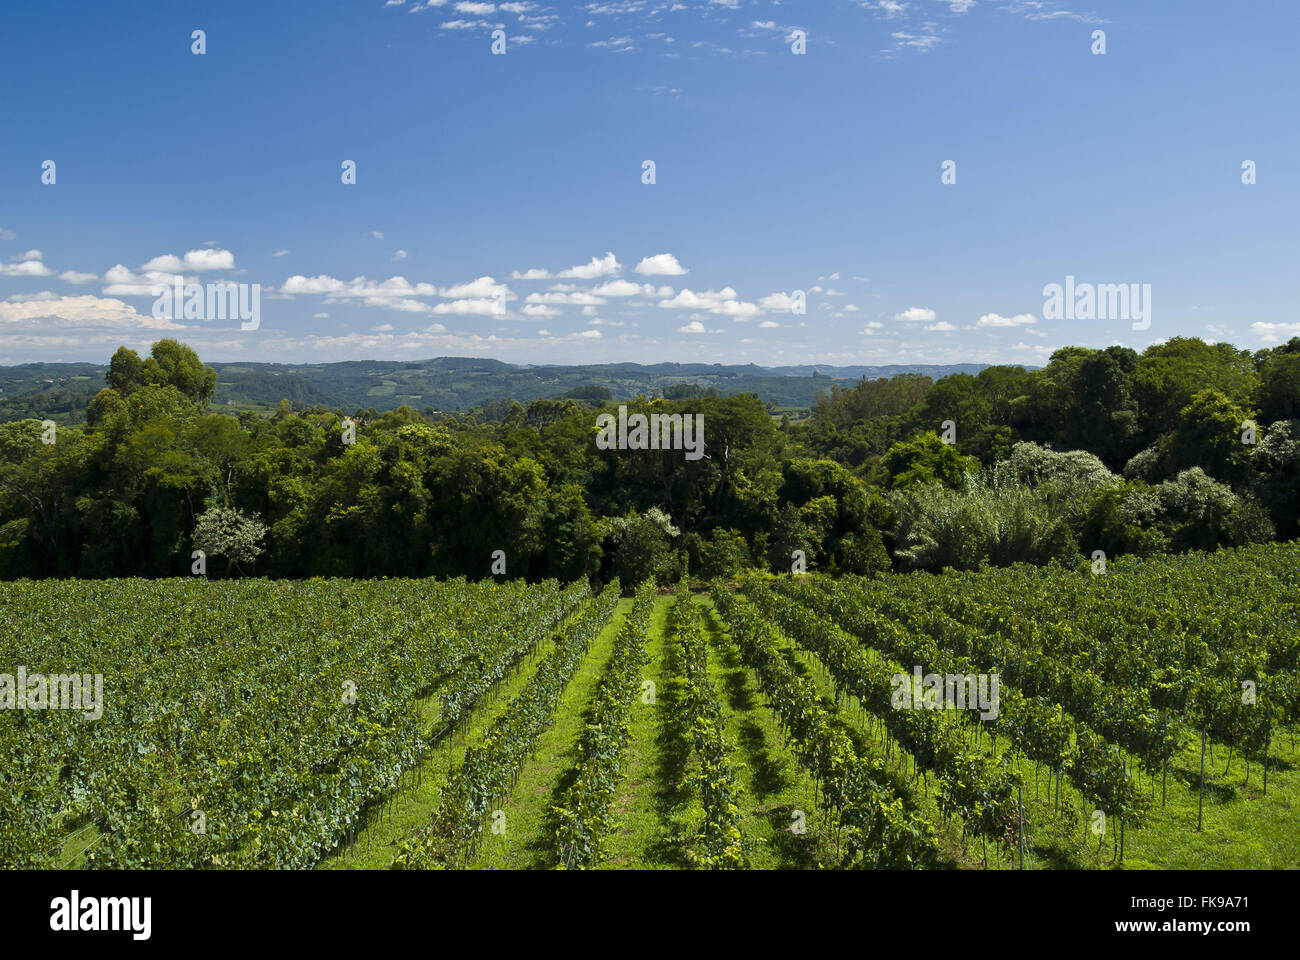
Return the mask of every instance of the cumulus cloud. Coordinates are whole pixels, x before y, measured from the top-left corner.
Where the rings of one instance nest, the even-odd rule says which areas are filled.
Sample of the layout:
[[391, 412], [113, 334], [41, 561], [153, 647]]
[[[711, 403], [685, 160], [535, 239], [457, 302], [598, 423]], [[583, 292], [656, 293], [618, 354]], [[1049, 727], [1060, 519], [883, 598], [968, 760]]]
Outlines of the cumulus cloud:
[[1288, 337], [1300, 335], [1300, 323], [1253, 322], [1251, 326], [1252, 331], [1266, 342], [1279, 342], [1283, 336]]
[[180, 273], [186, 271], [195, 273], [216, 270], [229, 270], [234, 268], [235, 263], [233, 254], [229, 250], [219, 249], [198, 249], [189, 251], [182, 257], [171, 254], [160, 255], [145, 263], [140, 269], [145, 273], [154, 272]]
[[792, 310], [796, 303], [795, 299], [792, 295], [782, 292], [776, 292], [761, 298], [758, 302], [759, 306], [766, 310], [784, 311], [788, 311]]
[[472, 298], [445, 302], [434, 305], [430, 311], [436, 314], [446, 314], [492, 316], [499, 316], [505, 314], [506, 310], [501, 301], [496, 299]]
[[982, 328], [995, 327], [1014, 327], [1033, 324], [1037, 322], [1037, 318], [1031, 314], [1022, 314], [1011, 317], [1005, 317], [992, 312], [981, 316], [977, 322], [977, 326]]
[[561, 272], [557, 276], [563, 278], [594, 279], [619, 273], [622, 269], [622, 265], [617, 262], [615, 255], [610, 251], [603, 257], [593, 257], [588, 264], [575, 266]]
[[490, 276], [481, 276], [470, 282], [438, 289], [439, 294], [444, 297], [453, 298], [479, 298], [483, 297], [511, 299], [516, 297], [506, 284], [500, 284]]
[[592, 288], [589, 292], [597, 296], [620, 297], [627, 297], [639, 295], [672, 297], [673, 292], [671, 287], [663, 287], [656, 289], [652, 284], [640, 284], [624, 279], [614, 279]]
[[185, 279], [181, 274], [154, 270], [138, 275], [121, 264], [117, 264], [104, 273], [105, 284], [101, 292], [107, 296], [156, 296], [159, 287], [171, 287], [179, 278], [183, 283]]
[[650, 257], [643, 258], [634, 269], [636, 273], [649, 276], [660, 275], [670, 276], [683, 275], [688, 272], [678, 261], [672, 253], [663, 253]]
[[295, 275], [287, 279], [279, 292], [290, 296], [300, 294], [323, 294], [334, 300], [340, 301], [352, 299], [397, 299], [415, 297], [430, 297], [441, 293], [433, 284], [422, 282], [413, 284], [401, 276], [395, 276], [381, 282], [372, 282], [362, 275], [347, 282], [325, 275], [310, 277]]
[[544, 304], [602, 305], [608, 302], [604, 299], [583, 291], [557, 291], [553, 290], [545, 293], [531, 293], [525, 299], [525, 303]]
[[734, 299], [737, 295], [733, 288], [727, 287], [719, 291], [704, 291], [697, 293], [688, 288], [684, 288], [674, 296], [659, 303], [660, 308], [669, 308], [709, 309], [726, 299]]
[[0, 276], [21, 277], [43, 277], [52, 275], [53, 271], [42, 263], [43, 258], [40, 250], [33, 249], [11, 259], [10, 263], [0, 265]]
[[685, 288], [672, 297], [660, 301], [658, 305], [667, 309], [680, 308], [704, 310], [714, 314], [730, 316], [740, 321], [763, 312], [757, 304], [738, 300], [735, 289], [727, 287], [719, 291], [710, 290], [698, 292]]
[[930, 323], [936, 319], [936, 313], [933, 309], [917, 307], [912, 307], [900, 313], [895, 315], [894, 320], [899, 321], [913, 323], [921, 322]]
[[148, 314], [140, 314], [133, 307], [118, 299], [108, 299], [87, 295], [79, 296], [0, 303], [0, 322], [10, 329], [15, 325], [39, 325], [42, 329], [51, 325], [74, 328], [95, 328], [169, 330], [185, 329], [168, 319], [157, 319]]

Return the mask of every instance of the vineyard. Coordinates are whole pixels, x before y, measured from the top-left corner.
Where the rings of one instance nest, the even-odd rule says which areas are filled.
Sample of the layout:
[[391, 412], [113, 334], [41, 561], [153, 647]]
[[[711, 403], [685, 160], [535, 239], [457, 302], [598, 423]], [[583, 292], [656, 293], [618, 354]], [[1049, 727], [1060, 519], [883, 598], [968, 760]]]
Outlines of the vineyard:
[[[0, 865], [7, 868], [166, 869], [1091, 869], [1300, 867], [1300, 546], [1274, 545], [1112, 563], [1105, 574], [1051, 567], [877, 577], [757, 576], [664, 593], [650, 585], [394, 580], [222, 581], [184, 580], [20, 581], [0, 594], [0, 675], [102, 675], [102, 716], [53, 708], [0, 709]], [[943, 698], [921, 675], [971, 680], [967, 700]]]

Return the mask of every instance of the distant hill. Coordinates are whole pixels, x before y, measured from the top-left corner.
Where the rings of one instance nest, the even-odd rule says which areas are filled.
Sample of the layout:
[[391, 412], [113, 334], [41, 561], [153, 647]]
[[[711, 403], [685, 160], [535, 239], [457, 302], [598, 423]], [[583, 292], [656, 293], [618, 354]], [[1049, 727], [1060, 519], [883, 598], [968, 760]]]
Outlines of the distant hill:
[[[260, 410], [272, 408], [285, 398], [297, 408], [320, 405], [347, 410], [367, 409], [386, 410], [405, 404], [419, 410], [455, 412], [493, 401], [516, 400], [524, 403], [591, 387], [608, 389], [616, 401], [660, 393], [676, 384], [695, 384], [715, 388], [722, 394], [755, 393], [775, 411], [806, 411], [835, 381], [843, 384], [906, 373], [920, 373], [936, 379], [954, 373], [978, 373], [985, 364], [849, 366], [807, 365], [768, 368], [755, 365], [689, 364], [514, 365], [491, 359], [441, 358], [410, 362], [365, 360], [315, 364], [209, 363], [219, 373], [214, 407]], [[0, 368], [0, 421], [45, 416], [60, 422], [81, 422], [87, 401], [105, 384], [106, 365], [34, 363]]]

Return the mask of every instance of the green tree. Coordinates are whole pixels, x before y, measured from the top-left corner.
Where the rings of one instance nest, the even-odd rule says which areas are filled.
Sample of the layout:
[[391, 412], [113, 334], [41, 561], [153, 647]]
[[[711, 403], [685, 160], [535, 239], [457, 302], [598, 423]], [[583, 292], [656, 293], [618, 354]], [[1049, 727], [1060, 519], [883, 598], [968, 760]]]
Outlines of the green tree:
[[1239, 406], [1218, 390], [1209, 389], [1196, 393], [1185, 407], [1181, 409], [1170, 441], [1170, 453], [1174, 469], [1179, 471], [1198, 466], [1214, 478], [1232, 484], [1244, 479], [1249, 471], [1249, 446], [1241, 441], [1245, 422], [1252, 419], [1254, 413]]
[[642, 514], [634, 513], [624, 518], [613, 518], [607, 521], [610, 538], [614, 546], [613, 559], [613, 574], [625, 585], [636, 585], [652, 577], [661, 582], [672, 582], [681, 572], [676, 566], [672, 542], [680, 533], [666, 513], [657, 507], [653, 507]]
[[736, 576], [750, 564], [748, 544], [743, 536], [738, 531], [719, 528], [713, 531], [707, 540], [702, 540], [699, 545], [700, 573], [705, 578], [728, 578]]
[[978, 461], [961, 455], [953, 445], [945, 443], [935, 432], [929, 431], [911, 440], [894, 444], [883, 458], [881, 466], [885, 483], [890, 489], [901, 490], [914, 486], [938, 482], [951, 489], [958, 489], [965, 485], [967, 474], [977, 469]]
[[203, 551], [207, 557], [223, 557], [236, 572], [242, 573], [245, 565], [251, 567], [263, 551], [261, 542], [266, 533], [266, 527], [255, 517], [247, 516], [240, 510], [223, 507], [211, 507], [199, 516], [196, 522], [192, 538], [195, 549]]

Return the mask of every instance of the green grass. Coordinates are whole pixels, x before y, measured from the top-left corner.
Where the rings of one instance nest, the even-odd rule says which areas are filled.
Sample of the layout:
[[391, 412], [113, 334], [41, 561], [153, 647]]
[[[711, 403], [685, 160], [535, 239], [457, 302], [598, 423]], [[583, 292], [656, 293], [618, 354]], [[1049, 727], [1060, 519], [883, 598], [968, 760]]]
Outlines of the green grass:
[[1300, 813], [1295, 806], [1300, 790], [1300, 750], [1294, 745], [1296, 731], [1279, 731], [1274, 737], [1267, 794], [1263, 793], [1261, 766], [1252, 764], [1247, 785], [1246, 768], [1240, 755], [1235, 755], [1228, 767], [1226, 748], [1216, 747], [1212, 763], [1207, 748], [1203, 828], [1197, 831], [1197, 803], [1200, 767], [1200, 737], [1190, 736], [1170, 767], [1167, 804], [1162, 810], [1157, 783], [1154, 807], [1142, 828], [1126, 832], [1124, 866], [1129, 869], [1300, 869]]

